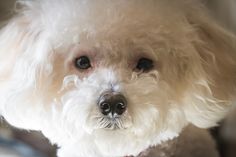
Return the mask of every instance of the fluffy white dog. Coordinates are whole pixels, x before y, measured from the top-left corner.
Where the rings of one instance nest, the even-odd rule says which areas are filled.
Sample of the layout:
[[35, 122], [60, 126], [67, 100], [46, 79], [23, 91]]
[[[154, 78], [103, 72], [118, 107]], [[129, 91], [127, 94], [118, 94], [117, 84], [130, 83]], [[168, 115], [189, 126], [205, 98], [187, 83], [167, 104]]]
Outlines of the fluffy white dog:
[[[235, 37], [218, 24], [210, 15], [200, 0], [84, 0], [25, 0], [18, 3], [18, 13], [0, 32], [0, 112], [9, 123], [20, 128], [32, 130], [39, 130], [54, 143], [60, 147], [58, 157], [92, 157], [143, 156], [172, 156], [187, 157], [194, 156], [201, 157], [205, 156], [210, 157], [217, 156], [213, 142], [207, 132], [198, 128], [208, 128], [216, 125], [218, 121], [224, 117], [236, 97], [236, 56]], [[155, 146], [154, 150], [149, 150]]]

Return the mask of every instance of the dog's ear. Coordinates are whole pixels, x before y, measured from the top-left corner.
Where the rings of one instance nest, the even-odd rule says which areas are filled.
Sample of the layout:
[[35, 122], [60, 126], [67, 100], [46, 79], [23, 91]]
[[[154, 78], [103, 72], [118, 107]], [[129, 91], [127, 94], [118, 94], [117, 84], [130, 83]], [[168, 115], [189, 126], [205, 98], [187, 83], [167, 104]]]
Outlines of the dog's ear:
[[17, 60], [19, 60], [19, 57], [25, 53], [26, 47], [24, 46], [32, 44], [33, 43], [29, 43], [30, 39], [30, 34], [28, 34], [28, 30], [27, 29], [28, 25], [29, 25], [27, 20], [24, 17], [20, 16], [10, 20], [8, 24], [1, 29], [0, 34], [0, 75], [1, 81], [6, 80], [9, 76], [13, 70], [13, 69], [17, 63]]
[[197, 32], [199, 37], [199, 41], [192, 42], [194, 45], [200, 56], [202, 60], [202, 66], [208, 78], [210, 88], [214, 97], [220, 100], [233, 101], [236, 96], [236, 38], [233, 33], [229, 32], [218, 24], [218, 23], [214, 21], [210, 18], [202, 17], [204, 19], [198, 19], [198, 21], [191, 21], [192, 25], [193, 25]]
[[45, 87], [39, 85], [40, 77], [45, 74], [45, 70], [48, 66], [48, 43], [40, 25], [39, 21], [35, 15], [22, 13], [18, 15], [9, 21], [7, 25], [2, 28], [0, 32], [0, 112], [7, 120], [9, 122], [15, 126], [26, 128], [33, 128], [33, 126], [27, 126], [28, 124], [23, 122], [24, 117], [31, 116], [32, 113], [25, 112], [29, 104], [33, 108], [32, 104], [36, 108], [36, 104], [40, 102], [37, 97], [39, 97], [37, 92], [39, 87]]
[[[41, 66], [44, 61], [48, 58], [46, 52], [47, 46], [47, 42], [45, 39], [40, 26], [39, 21], [31, 19], [31, 17], [28, 17], [22, 14], [15, 17], [9, 21], [7, 25], [2, 28], [0, 32], [0, 76], [1, 84], [5, 80], [11, 79], [9, 77], [14, 77], [14, 79], [26, 79], [34, 76], [33, 72], [36, 72], [36, 66]], [[25, 81], [28, 82], [28, 80]]]
[[206, 13], [203, 8], [202, 10], [197, 10], [197, 12], [192, 11], [188, 15], [187, 19], [194, 31], [197, 36], [197, 38], [192, 41], [192, 43], [200, 57], [200, 65], [199, 69], [202, 69], [203, 73], [199, 74], [202, 82], [194, 87], [197, 92], [198, 89], [198, 93], [194, 97], [194, 106], [188, 108], [186, 112], [188, 116], [188, 120], [194, 124], [200, 127], [208, 127], [212, 126], [223, 117], [232, 104], [236, 97], [236, 38], [233, 33], [229, 32], [215, 20]]

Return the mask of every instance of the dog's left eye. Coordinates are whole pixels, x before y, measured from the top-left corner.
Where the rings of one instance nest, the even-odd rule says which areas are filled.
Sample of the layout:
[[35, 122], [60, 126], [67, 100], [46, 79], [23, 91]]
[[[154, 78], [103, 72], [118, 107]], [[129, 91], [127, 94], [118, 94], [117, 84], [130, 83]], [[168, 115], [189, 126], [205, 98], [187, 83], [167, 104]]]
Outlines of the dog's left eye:
[[80, 57], [75, 59], [75, 66], [79, 69], [86, 70], [84, 69], [88, 69], [92, 66], [91, 65], [89, 58], [86, 56], [82, 56]]
[[138, 61], [137, 66], [136, 64], [136, 69], [141, 70], [144, 72], [146, 72], [150, 70], [154, 67], [153, 61], [151, 59], [145, 58], [140, 58]]

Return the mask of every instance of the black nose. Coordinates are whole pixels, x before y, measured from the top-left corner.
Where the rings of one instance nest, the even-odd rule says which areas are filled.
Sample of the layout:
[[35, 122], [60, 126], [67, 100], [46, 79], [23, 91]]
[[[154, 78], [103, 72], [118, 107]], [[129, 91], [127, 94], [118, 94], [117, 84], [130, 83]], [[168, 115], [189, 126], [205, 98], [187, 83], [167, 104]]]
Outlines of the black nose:
[[107, 115], [111, 113], [112, 115], [116, 114], [118, 115], [122, 115], [126, 110], [127, 106], [127, 102], [125, 98], [122, 94], [109, 92], [109, 93], [102, 94], [100, 98], [99, 99], [98, 103], [100, 110], [102, 114]]

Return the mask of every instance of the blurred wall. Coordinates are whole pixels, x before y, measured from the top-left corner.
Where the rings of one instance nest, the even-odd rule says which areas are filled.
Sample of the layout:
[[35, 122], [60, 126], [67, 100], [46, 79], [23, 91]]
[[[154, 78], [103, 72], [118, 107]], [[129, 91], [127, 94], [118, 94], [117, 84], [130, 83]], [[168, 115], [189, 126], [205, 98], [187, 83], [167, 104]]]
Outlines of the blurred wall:
[[13, 11], [15, 0], [0, 0], [0, 20], [5, 20], [9, 18], [13, 13], [15, 11]]
[[206, 2], [209, 7], [212, 11], [214, 16], [222, 22], [226, 27], [230, 29], [234, 32], [236, 33], [236, 0], [206, 0]]

